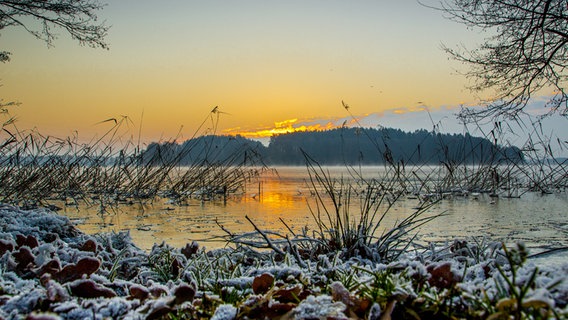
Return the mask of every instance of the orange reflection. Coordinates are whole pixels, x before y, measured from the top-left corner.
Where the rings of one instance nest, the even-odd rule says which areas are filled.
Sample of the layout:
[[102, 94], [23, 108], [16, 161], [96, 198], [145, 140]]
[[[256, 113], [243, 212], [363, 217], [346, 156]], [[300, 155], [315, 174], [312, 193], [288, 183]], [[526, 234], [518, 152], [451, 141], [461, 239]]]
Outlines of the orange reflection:
[[262, 205], [266, 207], [268, 212], [283, 212], [295, 208], [296, 204], [293, 202], [295, 201], [293, 196], [285, 194], [278, 192], [264, 192], [261, 197], [261, 201]]
[[293, 187], [295, 186], [287, 186], [286, 183], [276, 178], [270, 178], [263, 181], [260, 198], [263, 206], [270, 212], [280, 212], [297, 207], [299, 202], [301, 202], [302, 195], [297, 192], [294, 194]]

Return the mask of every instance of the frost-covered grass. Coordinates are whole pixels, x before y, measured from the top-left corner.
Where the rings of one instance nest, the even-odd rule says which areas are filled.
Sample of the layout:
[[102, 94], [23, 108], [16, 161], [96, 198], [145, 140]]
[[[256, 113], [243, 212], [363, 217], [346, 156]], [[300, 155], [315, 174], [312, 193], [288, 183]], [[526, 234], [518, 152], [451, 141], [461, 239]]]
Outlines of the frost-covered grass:
[[560, 266], [537, 266], [529, 260], [523, 247], [505, 248], [499, 244], [480, 244], [475, 241], [454, 241], [443, 247], [420, 248], [411, 246], [394, 261], [381, 263], [362, 257], [341, 258], [340, 252], [329, 252], [302, 260], [302, 266], [284, 246], [278, 247], [284, 254], [269, 250], [259, 251], [247, 246], [205, 251], [193, 242], [182, 248], [173, 248], [165, 244], [155, 245], [149, 254], [137, 248], [126, 233], [89, 236], [76, 230], [67, 219], [41, 210], [25, 211], [4, 204], [0, 208], [0, 317], [7, 319], [41, 318], [46, 319], [242, 319], [246, 318], [285, 319], [488, 319], [562, 319], [568, 317], [568, 264]]

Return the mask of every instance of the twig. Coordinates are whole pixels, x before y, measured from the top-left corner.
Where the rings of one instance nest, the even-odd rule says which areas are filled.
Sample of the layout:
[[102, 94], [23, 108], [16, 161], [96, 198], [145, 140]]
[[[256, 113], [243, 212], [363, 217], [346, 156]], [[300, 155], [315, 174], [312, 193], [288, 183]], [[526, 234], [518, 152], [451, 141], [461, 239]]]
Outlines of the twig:
[[282, 255], [286, 255], [285, 254], [282, 250], [275, 246], [267, 235], [255, 225], [253, 221], [247, 216], [249, 215], [245, 215], [245, 217], [252, 225], [259, 234], [264, 238], [267, 243], [268, 246], [277, 253]]
[[291, 234], [295, 237], [296, 237], [296, 235], [293, 230], [289, 227], [287, 223], [280, 217], [279, 219], [284, 225]]
[[216, 217], [215, 222], [215, 223], [225, 232], [229, 235], [231, 239], [232, 239], [236, 236], [232, 233], [222, 225], [219, 223], [217, 218]]
[[296, 245], [291, 242], [288, 235], [287, 234], [286, 238], [288, 242], [290, 250], [301, 268], [307, 268], [307, 266], [304, 262], [300, 256]]

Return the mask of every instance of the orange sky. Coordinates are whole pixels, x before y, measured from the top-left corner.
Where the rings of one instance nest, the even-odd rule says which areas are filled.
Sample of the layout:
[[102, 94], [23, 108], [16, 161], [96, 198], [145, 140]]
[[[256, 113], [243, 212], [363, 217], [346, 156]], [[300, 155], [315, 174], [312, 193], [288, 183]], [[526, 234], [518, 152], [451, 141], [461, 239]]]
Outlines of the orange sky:
[[[168, 140], [181, 132], [181, 138], [189, 138], [206, 119], [204, 129], [215, 133], [277, 132], [306, 124], [326, 128], [349, 116], [340, 102], [345, 100], [354, 116], [389, 114], [383, 124], [380, 116], [374, 118], [378, 125], [397, 127], [408, 124], [404, 114], [421, 111], [425, 105], [433, 112], [455, 108], [462, 103], [472, 103], [476, 100], [465, 88], [467, 79], [455, 73], [461, 66], [448, 58], [440, 48], [442, 43], [452, 47], [461, 43], [472, 46], [480, 41], [481, 35], [444, 19], [439, 12], [424, 7], [414, 0], [385, 2], [368, 0], [353, 2], [335, 0], [299, 1], [175, 1], [123, 0], [109, 3], [99, 15], [112, 26], [107, 40], [110, 46], [109, 51], [78, 46], [63, 31], [52, 49], [19, 28], [1, 30], [2, 49], [12, 51], [12, 61], [0, 66], [0, 96], [6, 101], [18, 100], [23, 104], [10, 112], [18, 117], [19, 128], [36, 127], [45, 134], [68, 136], [75, 130], [87, 137], [107, 129], [108, 123], [96, 125], [104, 119], [129, 116], [136, 136], [140, 125], [143, 141]], [[210, 112], [216, 105], [221, 112], [208, 119]]]

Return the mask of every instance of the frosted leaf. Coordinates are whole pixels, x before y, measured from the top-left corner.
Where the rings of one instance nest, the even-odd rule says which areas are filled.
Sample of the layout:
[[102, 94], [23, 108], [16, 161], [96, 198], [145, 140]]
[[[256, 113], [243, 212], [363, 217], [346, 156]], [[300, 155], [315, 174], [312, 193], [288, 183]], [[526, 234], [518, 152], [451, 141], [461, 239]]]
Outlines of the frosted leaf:
[[369, 312], [369, 320], [379, 320], [382, 312], [379, 304], [375, 302], [372, 306]]
[[28, 292], [32, 290], [39, 285], [37, 282], [32, 280], [25, 280], [20, 278], [13, 272], [0, 273], [1, 277], [0, 280], [0, 284], [4, 291], [10, 294], [15, 295], [24, 292]]
[[211, 320], [232, 320], [236, 318], [238, 309], [232, 305], [228, 304], [223, 304], [218, 307], [215, 311], [214, 315], [212, 316]]
[[551, 297], [551, 293], [547, 290], [543, 288], [539, 288], [529, 293], [523, 302], [523, 305], [528, 306], [532, 305], [536, 306], [540, 305], [542, 307], [544, 306], [552, 308], [555, 306], [555, 301]]
[[11, 313], [14, 311], [21, 313], [29, 313], [34, 310], [39, 303], [44, 299], [45, 295], [45, 290], [41, 289], [36, 289], [31, 291], [17, 295], [11, 298], [2, 306], [2, 310], [7, 313]]
[[252, 285], [254, 278], [252, 277], [240, 277], [236, 278], [220, 280], [219, 279], [218, 284], [223, 286], [224, 287], [233, 287], [239, 289], [243, 289], [250, 288]]
[[132, 303], [122, 298], [115, 297], [109, 300], [111, 301], [105, 301], [102, 306], [98, 308], [98, 313], [102, 316], [106, 318], [110, 318], [115, 319], [119, 318], [128, 313], [132, 308]]
[[333, 302], [332, 297], [325, 295], [315, 297], [310, 295], [296, 307], [294, 311], [297, 319], [326, 319], [330, 317], [337, 319], [348, 319], [343, 313], [345, 309], [345, 305], [340, 302]]
[[41, 266], [45, 264], [47, 262], [51, 260], [53, 255], [57, 250], [53, 245], [54, 244], [45, 243], [47, 244], [42, 244], [36, 249], [37, 253], [35, 257], [35, 263], [37, 266]]

